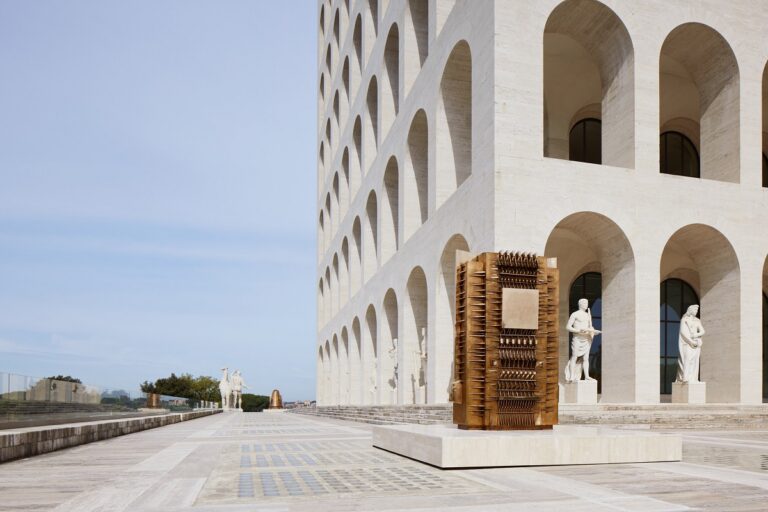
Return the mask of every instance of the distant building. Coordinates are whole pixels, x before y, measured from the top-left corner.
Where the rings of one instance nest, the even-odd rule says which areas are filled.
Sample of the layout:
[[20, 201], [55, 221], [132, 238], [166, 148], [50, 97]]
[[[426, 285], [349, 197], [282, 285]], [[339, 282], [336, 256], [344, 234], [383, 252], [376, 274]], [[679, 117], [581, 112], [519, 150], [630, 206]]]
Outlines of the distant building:
[[[632, 2], [613, 0], [325, 0], [319, 2], [318, 97], [318, 271], [317, 400], [319, 405], [445, 403], [448, 399], [453, 350], [455, 251], [525, 250], [559, 259], [562, 325], [580, 297], [589, 298], [596, 326], [605, 332], [592, 344], [592, 371], [599, 379], [603, 403], [659, 403], [675, 379], [679, 317], [689, 303], [699, 303], [705, 329], [701, 373], [710, 402], [759, 403], [766, 394], [766, 292], [768, 288], [768, 81], [766, 77], [768, 4], [753, 1], [679, 0]], [[561, 369], [568, 356], [568, 335], [561, 333]]]

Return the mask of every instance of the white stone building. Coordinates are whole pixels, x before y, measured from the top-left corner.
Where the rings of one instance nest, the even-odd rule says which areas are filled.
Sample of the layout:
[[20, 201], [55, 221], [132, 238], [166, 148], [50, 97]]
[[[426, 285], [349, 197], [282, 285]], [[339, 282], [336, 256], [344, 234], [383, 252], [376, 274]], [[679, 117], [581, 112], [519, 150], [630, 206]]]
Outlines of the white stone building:
[[[558, 259], [561, 275], [561, 315], [564, 324], [573, 300], [588, 295], [604, 338], [593, 345], [593, 369], [601, 382], [601, 402], [653, 404], [663, 400], [674, 377], [680, 309], [699, 301], [706, 334], [702, 351], [701, 380], [707, 382], [708, 402], [758, 404], [765, 394], [766, 293], [768, 289], [768, 159], [768, 4], [747, 0], [564, 0], [320, 0], [318, 8], [318, 270], [317, 399], [319, 405], [446, 403], [451, 375], [455, 251], [527, 250]], [[568, 337], [562, 329], [561, 366], [568, 357]]]

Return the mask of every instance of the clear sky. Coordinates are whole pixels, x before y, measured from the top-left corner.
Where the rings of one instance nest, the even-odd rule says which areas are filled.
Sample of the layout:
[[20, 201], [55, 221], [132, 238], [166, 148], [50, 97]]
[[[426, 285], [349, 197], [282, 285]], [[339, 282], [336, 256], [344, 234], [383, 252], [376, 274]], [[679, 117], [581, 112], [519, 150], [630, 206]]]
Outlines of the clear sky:
[[315, 259], [316, 2], [309, 0], [272, 1], [266, 0], [3, 0], [0, 4], [0, 371], [39, 376], [68, 373], [87, 382], [111, 388], [137, 389], [139, 382], [181, 372], [219, 376], [222, 365], [241, 370], [251, 393], [266, 394], [278, 387], [286, 400], [315, 398]]

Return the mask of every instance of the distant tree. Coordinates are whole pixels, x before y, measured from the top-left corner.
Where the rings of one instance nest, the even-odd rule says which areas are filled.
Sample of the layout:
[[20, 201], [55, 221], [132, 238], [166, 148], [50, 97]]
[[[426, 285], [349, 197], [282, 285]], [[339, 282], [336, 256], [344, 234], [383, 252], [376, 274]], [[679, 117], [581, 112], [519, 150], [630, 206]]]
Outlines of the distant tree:
[[140, 386], [142, 392], [149, 393], [155, 393], [170, 396], [215, 402], [220, 400], [218, 385], [218, 380], [209, 376], [202, 376], [194, 377], [190, 374], [186, 373], [179, 375], [173, 373], [168, 377], [158, 379], [153, 383], [145, 380]]
[[269, 397], [267, 396], [257, 395], [248, 393], [242, 394], [242, 407], [244, 412], [260, 412], [269, 407]]
[[52, 380], [62, 381], [75, 383], [80, 384], [82, 384], [82, 382], [79, 378], [75, 378], [68, 375], [66, 376], [60, 375], [56, 375], [58, 376], [47, 377], [47, 379]]

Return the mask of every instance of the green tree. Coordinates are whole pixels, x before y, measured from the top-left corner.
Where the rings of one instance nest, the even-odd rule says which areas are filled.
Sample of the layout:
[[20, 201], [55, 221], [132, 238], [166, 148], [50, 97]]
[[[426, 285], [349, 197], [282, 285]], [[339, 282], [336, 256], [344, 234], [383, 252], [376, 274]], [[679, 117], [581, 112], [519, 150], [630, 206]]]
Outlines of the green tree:
[[153, 383], [145, 380], [140, 386], [142, 391], [146, 393], [155, 393], [163, 395], [216, 402], [220, 401], [220, 396], [218, 386], [218, 380], [209, 376], [202, 376], [194, 377], [190, 374], [186, 373], [179, 375], [172, 373], [170, 376], [158, 379]]
[[260, 412], [269, 406], [269, 397], [267, 396], [257, 395], [248, 393], [242, 394], [242, 407], [244, 412]]

